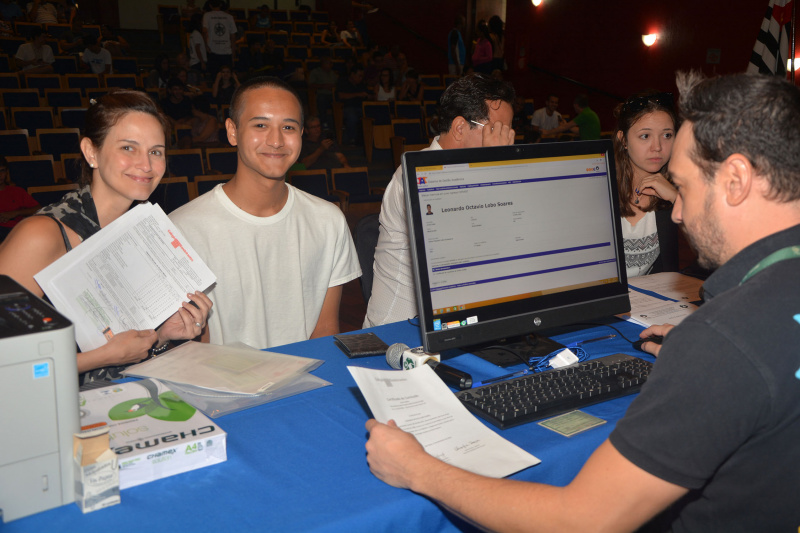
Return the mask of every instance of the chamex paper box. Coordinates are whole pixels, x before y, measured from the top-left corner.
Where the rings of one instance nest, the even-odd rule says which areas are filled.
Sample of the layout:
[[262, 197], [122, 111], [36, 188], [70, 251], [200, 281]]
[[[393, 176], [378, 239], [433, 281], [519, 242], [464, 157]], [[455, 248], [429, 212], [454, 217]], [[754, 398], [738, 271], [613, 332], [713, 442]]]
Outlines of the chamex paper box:
[[157, 380], [147, 379], [80, 392], [81, 424], [84, 430], [105, 425], [109, 427], [110, 446], [117, 455], [120, 471], [120, 488], [123, 489], [158, 479], [226, 461], [226, 433], [202, 413], [185, 402], [165, 385]]

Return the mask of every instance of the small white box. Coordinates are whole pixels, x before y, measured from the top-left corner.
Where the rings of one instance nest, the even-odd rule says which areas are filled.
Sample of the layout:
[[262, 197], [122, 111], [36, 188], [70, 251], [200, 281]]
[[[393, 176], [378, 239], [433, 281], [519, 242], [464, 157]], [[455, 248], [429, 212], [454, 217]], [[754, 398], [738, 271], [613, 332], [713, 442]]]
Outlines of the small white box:
[[146, 379], [80, 392], [81, 424], [84, 429], [107, 425], [109, 429], [110, 446], [116, 453], [120, 471], [120, 487], [123, 489], [158, 479], [226, 461], [226, 433], [202, 413], [184, 401], [164, 384], [154, 379]]

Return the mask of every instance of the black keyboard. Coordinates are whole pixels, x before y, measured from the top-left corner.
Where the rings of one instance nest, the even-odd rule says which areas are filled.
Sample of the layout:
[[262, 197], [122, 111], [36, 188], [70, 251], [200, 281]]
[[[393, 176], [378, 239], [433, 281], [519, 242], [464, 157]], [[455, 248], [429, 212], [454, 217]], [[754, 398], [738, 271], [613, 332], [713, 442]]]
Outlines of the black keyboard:
[[597, 403], [638, 392], [646, 380], [653, 363], [625, 354], [614, 354], [564, 368], [521, 376], [502, 382], [490, 384], [456, 393], [459, 400], [473, 413], [501, 429], [507, 428], [550, 417]]

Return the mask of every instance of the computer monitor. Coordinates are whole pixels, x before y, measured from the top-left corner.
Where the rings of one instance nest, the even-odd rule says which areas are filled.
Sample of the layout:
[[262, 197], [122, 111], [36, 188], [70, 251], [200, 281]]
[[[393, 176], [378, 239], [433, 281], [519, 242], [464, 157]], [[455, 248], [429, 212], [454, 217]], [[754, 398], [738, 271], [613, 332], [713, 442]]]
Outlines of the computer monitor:
[[[617, 193], [612, 142], [604, 140], [496, 147], [408, 152], [402, 156], [410, 242], [422, 340], [425, 351], [437, 352], [454, 347], [474, 352], [501, 339], [516, 344], [539, 331], [630, 311]], [[544, 343], [545, 352], [551, 351], [550, 344]], [[536, 341], [526, 344], [534, 348]]]

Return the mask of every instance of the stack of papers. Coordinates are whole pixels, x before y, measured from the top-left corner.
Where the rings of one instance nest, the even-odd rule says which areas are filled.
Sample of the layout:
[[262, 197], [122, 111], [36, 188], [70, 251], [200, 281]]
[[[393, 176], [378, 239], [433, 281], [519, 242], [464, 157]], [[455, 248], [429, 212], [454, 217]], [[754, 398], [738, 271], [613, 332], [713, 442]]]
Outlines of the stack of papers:
[[124, 375], [137, 377], [154, 378], [165, 382], [186, 401], [212, 418], [329, 385], [329, 382], [307, 373], [322, 365], [322, 360], [258, 350], [242, 344], [235, 346], [223, 346], [189, 341], [157, 357], [125, 369]]
[[667, 324], [677, 325], [697, 309], [696, 303], [701, 301], [700, 292], [703, 282], [699, 279], [672, 272], [630, 278], [628, 282], [631, 307], [631, 313], [618, 316], [624, 319], [646, 327], [654, 325]]

